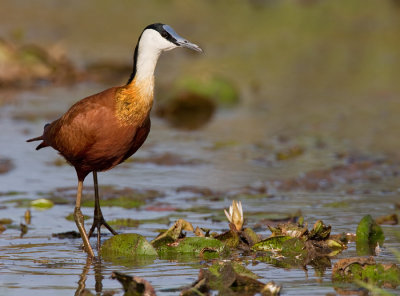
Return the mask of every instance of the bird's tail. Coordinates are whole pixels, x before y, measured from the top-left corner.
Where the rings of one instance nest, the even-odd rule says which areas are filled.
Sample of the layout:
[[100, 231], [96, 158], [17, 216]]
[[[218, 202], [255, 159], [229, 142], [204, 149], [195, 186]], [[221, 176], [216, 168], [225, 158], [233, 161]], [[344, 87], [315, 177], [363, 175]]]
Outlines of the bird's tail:
[[47, 127], [51, 125], [49, 124], [45, 124], [44, 128], [44, 132], [43, 135], [42, 135], [38, 137], [32, 138], [25, 141], [27, 142], [40, 141], [41, 139], [42, 143], [39, 144], [36, 148], [36, 150], [38, 150], [45, 147], [49, 146], [45, 141], [43, 136], [45, 132]]
[[38, 136], [40, 137], [37, 137], [26, 140], [26, 142], [31, 142], [36, 141], [43, 140], [43, 136]]
[[39, 136], [39, 137], [32, 138], [27, 140], [26, 142], [30, 142], [43, 140], [41, 141], [43, 142], [39, 144], [36, 148], [36, 150], [40, 150], [39, 149], [49, 146], [44, 142], [43, 136]]

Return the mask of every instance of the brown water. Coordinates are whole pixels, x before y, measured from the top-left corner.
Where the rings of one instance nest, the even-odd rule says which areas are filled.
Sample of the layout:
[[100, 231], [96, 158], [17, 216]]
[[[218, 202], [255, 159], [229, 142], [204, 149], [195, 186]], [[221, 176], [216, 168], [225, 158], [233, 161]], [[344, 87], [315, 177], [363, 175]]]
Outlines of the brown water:
[[[112, 5], [106, 1], [71, 1], [68, 5], [41, 0], [42, 5], [3, 1], [0, 17], [3, 21], [0, 32], [4, 36], [22, 36], [23, 41], [49, 45], [59, 42], [76, 64], [81, 65], [96, 61], [110, 60], [117, 64], [131, 60], [131, 52], [141, 28], [154, 20], [164, 20], [185, 36], [204, 47], [207, 53], [202, 56], [185, 55], [181, 50], [162, 56], [157, 72], [157, 84], [166, 87], [177, 77], [190, 73], [218, 74], [231, 78], [241, 89], [242, 103], [234, 109], [219, 110], [211, 122], [199, 131], [177, 131], [153, 116], [152, 130], [146, 143], [135, 156], [141, 158], [172, 152], [187, 160], [197, 160], [199, 164], [170, 166], [130, 162], [99, 175], [99, 184], [140, 189], [156, 189], [162, 192], [162, 196], [137, 209], [125, 209], [118, 207], [103, 207], [106, 219], [127, 218], [144, 219], [174, 216], [170, 220], [170, 225], [178, 217], [185, 218], [194, 225], [221, 231], [227, 229], [227, 222], [216, 217], [231, 204], [230, 198], [222, 194], [220, 199], [203, 199], [192, 193], [175, 191], [180, 186], [194, 185], [221, 191], [267, 183], [269, 195], [258, 198], [241, 198], [249, 227], [259, 222], [254, 213], [264, 212], [293, 213], [300, 209], [309, 225], [320, 219], [332, 226], [333, 233], [355, 232], [357, 224], [365, 214], [375, 217], [395, 212], [394, 204], [399, 201], [398, 153], [399, 141], [398, 133], [400, 108], [398, 86], [394, 81], [398, 59], [391, 56], [390, 38], [352, 41], [359, 32], [349, 33], [349, 48], [360, 42], [379, 45], [387, 71], [381, 72], [369, 63], [366, 70], [360, 66], [371, 60], [370, 52], [362, 56], [357, 50], [335, 50], [340, 54], [330, 56], [329, 43], [335, 44], [348, 21], [346, 17], [331, 31], [325, 23], [312, 25], [306, 21], [319, 19], [317, 8], [309, 14], [302, 8], [294, 13], [302, 15], [301, 19], [291, 18], [293, 11], [290, 7], [269, 6], [263, 10], [237, 4], [169, 1], [165, 3], [142, 1], [124, 6]], [[196, 280], [199, 269], [209, 263], [193, 259], [186, 261], [157, 260], [143, 263], [127, 262], [120, 264], [104, 261], [87, 264], [86, 256], [80, 249], [81, 240], [53, 238], [51, 234], [75, 230], [75, 224], [63, 218], [73, 211], [73, 205], [57, 205], [47, 210], [32, 209], [32, 221], [26, 234], [20, 239], [19, 223], [24, 223], [25, 208], [6, 201], [20, 198], [37, 199], [64, 187], [74, 187], [77, 182], [73, 167], [52, 165], [58, 156], [51, 148], [35, 152], [33, 143], [25, 143], [26, 139], [40, 134], [45, 123], [58, 117], [75, 101], [106, 88], [111, 85], [85, 82], [66, 87], [47, 86], [35, 89], [1, 92], [0, 107], [0, 157], [10, 158], [15, 168], [0, 177], [0, 218], [11, 218], [14, 222], [0, 236], [0, 295], [70, 295], [85, 286], [93, 293], [101, 294], [113, 290], [119, 295], [123, 294], [120, 284], [110, 278], [112, 270], [143, 277], [153, 285], [159, 295], [177, 295], [181, 289]], [[345, 162], [348, 157], [340, 158], [342, 154], [370, 160], [382, 158], [384, 163], [370, 173], [377, 178], [360, 178], [353, 182], [339, 179], [329, 188], [317, 191], [305, 190], [277, 190], [272, 180], [286, 180], [316, 169], [326, 169]], [[308, 273], [298, 268], [284, 269], [248, 258], [246, 266], [260, 276], [263, 283], [272, 280], [283, 286], [282, 295], [323, 295], [333, 291], [330, 268], [321, 275], [308, 265]], [[384, 226], [386, 240], [381, 252], [376, 258], [378, 262], [395, 262], [391, 249], [399, 249], [398, 226]], [[165, 224], [148, 223], [119, 231], [140, 233], [151, 241]], [[277, 152], [293, 146], [302, 146], [305, 153], [284, 161], [276, 161]], [[387, 17], [383, 27], [371, 25], [372, 36], [377, 36], [394, 22], [391, 11], [380, 10], [378, 16]], [[336, 71], [344, 61], [350, 60], [361, 67]], [[356, 255], [354, 243], [335, 259]], [[318, 30], [309, 28], [321, 28], [321, 36], [335, 31], [331, 41], [319, 39]], [[301, 42], [293, 36], [303, 19]], [[347, 206], [331, 207], [331, 202], [344, 202]], [[375, 11], [369, 0], [363, 10]], [[90, 175], [85, 182], [85, 188], [92, 188]], [[173, 210], [159, 211], [151, 210], [153, 206]], [[92, 208], [83, 208], [84, 214], [92, 215]], [[231, 23], [231, 18], [240, 18], [243, 23]], [[317, 34], [316, 41], [311, 39], [310, 32]], [[209, 207], [209, 213], [195, 209]], [[326, 59], [336, 61], [332, 66]], [[359, 14], [354, 19], [363, 20]]]

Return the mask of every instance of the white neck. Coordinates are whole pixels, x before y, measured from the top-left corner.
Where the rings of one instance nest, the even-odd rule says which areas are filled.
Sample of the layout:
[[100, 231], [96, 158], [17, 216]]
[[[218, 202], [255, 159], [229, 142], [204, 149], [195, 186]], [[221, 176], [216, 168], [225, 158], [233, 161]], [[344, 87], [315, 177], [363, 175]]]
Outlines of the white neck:
[[152, 29], [148, 29], [143, 32], [139, 42], [138, 50], [138, 54], [136, 68], [136, 73], [135, 78], [136, 82], [140, 82], [147, 79], [153, 79], [155, 68], [159, 57], [163, 50], [164, 51], [170, 50], [178, 46], [165, 39], [156, 31]]
[[139, 45], [138, 51], [138, 56], [137, 60], [136, 69], [135, 81], [137, 82], [141, 82], [144, 80], [153, 79], [156, 65], [159, 57], [161, 53], [161, 51], [157, 51], [153, 49], [146, 49], [140, 48], [144, 46]]

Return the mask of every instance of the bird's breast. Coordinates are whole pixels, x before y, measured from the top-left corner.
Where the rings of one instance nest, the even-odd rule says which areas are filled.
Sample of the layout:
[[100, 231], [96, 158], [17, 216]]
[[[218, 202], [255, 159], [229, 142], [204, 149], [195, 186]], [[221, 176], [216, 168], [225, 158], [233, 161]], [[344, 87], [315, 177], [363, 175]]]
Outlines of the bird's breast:
[[148, 79], [139, 83], [134, 80], [128, 85], [121, 88], [116, 94], [116, 117], [122, 126], [131, 125], [139, 127], [143, 125], [149, 114], [151, 110], [153, 103], [153, 99], [154, 79]]

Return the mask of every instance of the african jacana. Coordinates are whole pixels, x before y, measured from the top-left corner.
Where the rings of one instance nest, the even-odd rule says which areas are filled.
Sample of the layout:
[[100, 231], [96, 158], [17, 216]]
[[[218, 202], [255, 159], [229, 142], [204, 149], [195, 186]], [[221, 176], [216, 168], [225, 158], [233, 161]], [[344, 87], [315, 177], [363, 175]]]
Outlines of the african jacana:
[[[103, 224], [113, 235], [117, 234], [105, 221], [100, 208], [98, 191], [97, 172], [111, 169], [125, 160], [136, 152], [146, 140], [150, 130], [150, 120], [149, 115], [153, 104], [154, 74], [157, 61], [161, 53], [179, 47], [183, 47], [202, 52], [201, 48], [178, 35], [170, 26], [156, 22], [146, 27], [140, 36], [134, 52], [134, 58], [133, 71], [127, 84], [123, 86], [110, 88], [104, 91], [85, 98], [74, 104], [63, 116], [49, 124], [45, 125], [43, 135], [26, 141], [43, 140], [36, 148], [38, 150], [45, 147], [50, 146], [56, 150], [75, 168], [78, 179], [78, 184], [74, 219], [81, 235], [85, 249], [90, 256], [95, 256], [88, 239], [97, 227], [97, 246], [100, 247], [100, 229]], [[90, 172], [93, 172], [95, 197], [94, 221], [88, 235], [85, 230], [83, 216], [80, 208], [82, 195], [83, 181]]]

